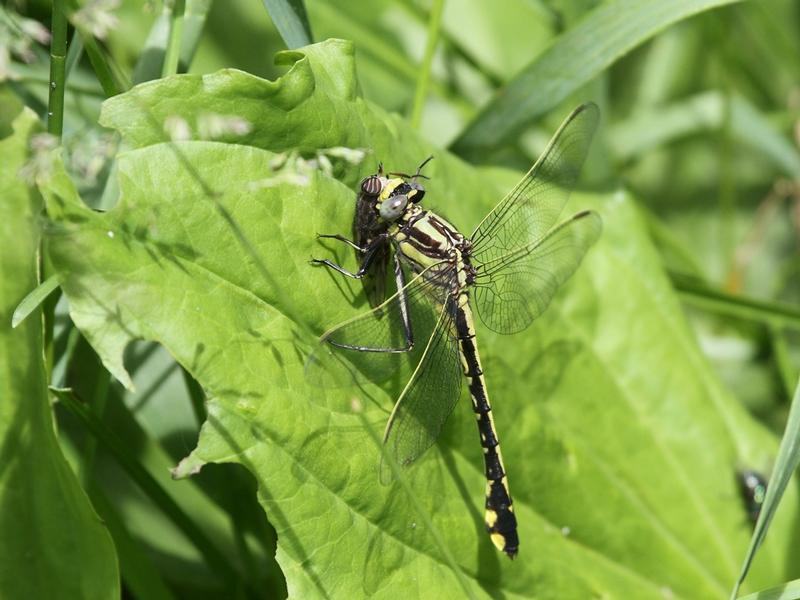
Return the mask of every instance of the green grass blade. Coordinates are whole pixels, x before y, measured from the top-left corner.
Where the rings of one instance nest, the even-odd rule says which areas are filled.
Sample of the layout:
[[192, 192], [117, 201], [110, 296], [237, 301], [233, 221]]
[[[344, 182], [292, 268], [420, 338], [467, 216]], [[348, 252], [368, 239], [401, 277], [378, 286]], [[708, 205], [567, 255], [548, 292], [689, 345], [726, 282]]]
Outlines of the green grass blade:
[[152, 559], [144, 550], [139, 542], [132, 536], [119, 512], [112, 502], [98, 486], [92, 485], [88, 490], [93, 506], [112, 535], [119, 560], [122, 580], [136, 598], [146, 598], [150, 600], [175, 600], [173, 595], [162, 578]]
[[434, 54], [439, 39], [442, 13], [444, 6], [444, 0], [434, 0], [430, 15], [427, 36], [425, 51], [418, 75], [413, 104], [411, 110], [410, 121], [413, 128], [418, 129], [420, 123], [427, 94], [431, 68]]
[[800, 309], [788, 304], [776, 302], [764, 301], [737, 294], [731, 294], [712, 287], [692, 277], [670, 271], [669, 275], [675, 288], [682, 300], [696, 305], [709, 311], [741, 318], [794, 328], [800, 328]]
[[[134, 85], [159, 78], [171, 38], [172, 30], [171, 25], [172, 13], [166, 10], [161, 13], [151, 27], [143, 50], [134, 68], [132, 79]], [[175, 43], [178, 53], [178, 60], [176, 69], [182, 72], [188, 68], [193, 59], [203, 31], [210, 6], [210, 0], [188, 0], [183, 18], [183, 28], [179, 46]]]
[[[732, 599], [736, 598], [740, 587], [747, 574], [756, 552], [763, 541], [786, 487], [800, 460], [800, 380], [794, 394], [787, 423], [767, 489], [767, 494], [742, 565], [741, 572], [731, 594]], [[797, 595], [788, 597], [797, 598]]]
[[100, 46], [92, 35], [82, 27], [78, 27], [77, 29], [81, 37], [87, 55], [106, 96], [107, 97], [112, 97], [122, 92], [122, 87], [117, 80], [108, 61]]
[[523, 127], [551, 110], [569, 95], [588, 82], [628, 52], [670, 25], [703, 11], [728, 4], [739, 0], [675, 0], [669, 3], [658, 0], [619, 0], [615, 2], [604, 3], [589, 13], [574, 27], [568, 30], [521, 72], [482, 109], [451, 146], [454, 151], [463, 155], [479, 149], [499, 146], [520, 133]]
[[184, 15], [186, 7], [186, 0], [176, 0], [171, 8], [169, 33], [165, 56], [161, 73], [162, 77], [178, 73], [178, 71], [181, 45], [184, 27]]
[[753, 593], [742, 597], [738, 600], [795, 600], [800, 598], [800, 580], [793, 580], [783, 584], [783, 585]]
[[263, 0], [265, 7], [269, 13], [275, 26], [289, 49], [293, 49], [311, 44], [313, 40], [311, 29], [304, 3], [300, 0]]
[[48, 103], [48, 115], [47, 124], [48, 132], [60, 137], [63, 129], [64, 96], [66, 79], [67, 31], [68, 24], [66, 12], [65, 0], [54, 0], [52, 14], [52, 34], [50, 56], [50, 89]]
[[67, 77], [71, 73], [73, 68], [79, 61], [83, 53], [83, 44], [79, 32], [75, 30], [70, 41], [67, 54], [65, 70]]
[[59, 286], [59, 276], [53, 275], [40, 284], [25, 297], [19, 304], [13, 312], [11, 324], [12, 328], [16, 328], [26, 318]]
[[796, 376], [796, 372], [792, 360], [786, 336], [782, 328], [771, 325], [769, 331], [770, 346], [774, 360], [775, 367], [780, 378], [785, 395], [784, 397], [787, 401], [792, 395], [794, 380]]

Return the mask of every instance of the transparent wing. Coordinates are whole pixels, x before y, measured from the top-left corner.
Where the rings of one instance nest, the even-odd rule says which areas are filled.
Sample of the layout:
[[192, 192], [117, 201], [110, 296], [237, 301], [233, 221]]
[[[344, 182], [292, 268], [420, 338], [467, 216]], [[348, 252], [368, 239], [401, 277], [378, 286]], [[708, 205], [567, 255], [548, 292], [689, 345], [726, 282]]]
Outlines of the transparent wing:
[[472, 250], [473, 264], [486, 263], [536, 242], [542, 238], [555, 224], [578, 178], [599, 119], [599, 110], [595, 104], [587, 103], [574, 110], [561, 125], [544, 152], [531, 169], [507, 195], [484, 219], [472, 235]]
[[481, 320], [489, 329], [502, 334], [510, 334], [523, 330], [546, 309], [558, 289], [576, 270], [587, 250], [599, 237], [602, 227], [601, 219], [597, 213], [585, 210], [554, 228], [541, 240], [497, 258], [480, 266], [475, 282], [474, 303]]
[[[404, 287], [376, 308], [342, 323], [325, 333], [320, 339], [320, 343], [307, 359], [305, 369], [307, 380], [316, 385], [326, 387], [339, 387], [365, 381], [382, 382], [399, 373], [408, 372], [419, 360], [436, 324], [440, 307], [445, 300], [446, 292], [442, 282], [455, 275], [450, 267], [443, 269], [438, 265], [427, 269], [415, 277]], [[412, 348], [406, 332], [409, 328], [414, 343]]]
[[[384, 441], [388, 455], [401, 466], [406, 467], [414, 463], [438, 438], [445, 423], [460, 398], [462, 378], [459, 350], [454, 321], [455, 298], [450, 298], [442, 307], [434, 331], [415, 371], [397, 402], [387, 424]], [[385, 484], [392, 480], [391, 466], [384, 460], [381, 467], [381, 479]]]

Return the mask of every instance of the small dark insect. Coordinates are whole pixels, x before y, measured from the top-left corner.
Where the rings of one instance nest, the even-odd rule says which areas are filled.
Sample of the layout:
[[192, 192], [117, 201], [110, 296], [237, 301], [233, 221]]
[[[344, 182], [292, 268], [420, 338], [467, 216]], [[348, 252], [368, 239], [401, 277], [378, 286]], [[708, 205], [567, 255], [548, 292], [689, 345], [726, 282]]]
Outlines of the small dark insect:
[[737, 473], [737, 477], [740, 487], [740, 491], [747, 513], [749, 522], [750, 521], [754, 527], [757, 521], [766, 496], [767, 486], [767, 481], [765, 477], [756, 471], [750, 470], [742, 470]]

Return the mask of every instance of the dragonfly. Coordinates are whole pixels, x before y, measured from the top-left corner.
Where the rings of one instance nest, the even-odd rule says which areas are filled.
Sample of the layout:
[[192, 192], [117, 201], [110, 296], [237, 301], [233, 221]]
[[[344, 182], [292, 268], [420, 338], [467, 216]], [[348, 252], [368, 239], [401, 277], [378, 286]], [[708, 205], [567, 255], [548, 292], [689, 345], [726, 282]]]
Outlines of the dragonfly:
[[[426, 159], [413, 175], [383, 172], [383, 168], [361, 181], [354, 221], [354, 241], [340, 234], [319, 235], [351, 246], [359, 258], [359, 270], [351, 272], [329, 259], [312, 259], [313, 264], [328, 268], [344, 276], [364, 281], [372, 309], [325, 332], [306, 366], [380, 382], [401, 371], [403, 360], [412, 373], [393, 407], [385, 429], [381, 479], [391, 481], [388, 459], [405, 468], [416, 462], [435, 442], [460, 397], [463, 379], [467, 382], [483, 451], [486, 482], [484, 524], [496, 548], [514, 559], [519, 549], [517, 522], [477, 344], [475, 312], [488, 329], [507, 335], [522, 331], [544, 312], [561, 285], [574, 273], [588, 249], [599, 237], [603, 224], [597, 212], [584, 210], [557, 224], [567, 200], [576, 183], [600, 117], [594, 103], [580, 105], [565, 119], [541, 156], [518, 184], [489, 212], [468, 238], [449, 222], [421, 205], [425, 192], [421, 170], [432, 158]], [[387, 299], [381, 280], [391, 279], [391, 262], [397, 291]]]

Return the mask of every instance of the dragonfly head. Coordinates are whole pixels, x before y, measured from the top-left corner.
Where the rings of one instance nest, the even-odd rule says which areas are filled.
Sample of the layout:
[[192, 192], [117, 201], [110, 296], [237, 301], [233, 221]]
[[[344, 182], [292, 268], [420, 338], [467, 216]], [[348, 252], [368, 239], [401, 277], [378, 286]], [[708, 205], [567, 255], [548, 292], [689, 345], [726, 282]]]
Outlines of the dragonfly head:
[[402, 216], [408, 206], [418, 203], [422, 200], [425, 194], [425, 188], [418, 180], [426, 177], [421, 174], [421, 170], [433, 157], [429, 157], [418, 168], [414, 176], [403, 173], [389, 173], [384, 177], [382, 165], [377, 173], [364, 179], [361, 183], [361, 192], [366, 196], [377, 198], [375, 208], [381, 220], [385, 222], [394, 222]]
[[387, 198], [392, 195], [405, 194], [410, 202], [415, 203], [419, 203], [425, 195], [425, 187], [417, 180], [422, 179], [428, 179], [428, 177], [422, 174], [422, 170], [428, 162], [432, 160], [434, 156], [428, 156], [418, 167], [415, 173], [412, 175], [400, 172], [391, 172], [387, 174], [390, 176], [395, 176], [395, 179], [389, 179], [385, 188], [383, 189], [382, 198]]
[[392, 222], [401, 217], [408, 206], [418, 203], [424, 195], [425, 191], [423, 186], [416, 182], [408, 182], [401, 178], [394, 178], [387, 181], [381, 193], [375, 206], [381, 218], [385, 221]]

